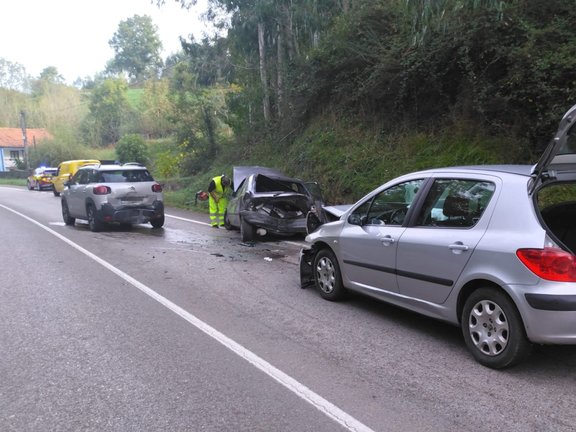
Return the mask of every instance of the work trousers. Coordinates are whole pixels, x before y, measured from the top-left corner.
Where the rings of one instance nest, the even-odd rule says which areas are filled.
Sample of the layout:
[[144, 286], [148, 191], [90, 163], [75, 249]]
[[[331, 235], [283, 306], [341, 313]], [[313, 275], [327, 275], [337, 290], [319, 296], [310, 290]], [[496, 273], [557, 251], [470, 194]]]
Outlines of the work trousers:
[[227, 205], [227, 199], [222, 196], [217, 203], [210, 195], [209, 200], [210, 222], [212, 226], [224, 226], [224, 217]]

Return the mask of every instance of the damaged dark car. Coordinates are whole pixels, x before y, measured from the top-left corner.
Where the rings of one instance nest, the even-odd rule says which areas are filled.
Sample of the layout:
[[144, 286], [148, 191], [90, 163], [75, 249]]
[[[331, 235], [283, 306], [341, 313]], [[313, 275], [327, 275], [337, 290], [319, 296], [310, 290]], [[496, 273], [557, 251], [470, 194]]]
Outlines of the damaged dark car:
[[234, 191], [229, 201], [225, 217], [225, 225], [227, 229], [236, 229], [240, 230], [242, 242], [254, 241], [257, 236], [264, 236], [268, 234], [279, 235], [289, 235], [306, 234], [306, 218], [309, 212], [313, 212], [322, 207], [323, 201], [319, 186], [313, 182], [307, 182], [286, 176], [276, 169], [254, 166], [234, 167], [233, 176]]

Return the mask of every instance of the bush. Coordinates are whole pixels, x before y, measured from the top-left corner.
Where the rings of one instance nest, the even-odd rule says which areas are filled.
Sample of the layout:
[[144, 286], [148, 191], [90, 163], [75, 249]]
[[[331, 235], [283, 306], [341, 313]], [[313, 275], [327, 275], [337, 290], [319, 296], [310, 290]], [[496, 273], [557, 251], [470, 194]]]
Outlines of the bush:
[[118, 142], [116, 146], [116, 153], [118, 161], [122, 163], [135, 162], [145, 165], [149, 163], [148, 149], [145, 140], [140, 135], [134, 134], [130, 134], [122, 137]]

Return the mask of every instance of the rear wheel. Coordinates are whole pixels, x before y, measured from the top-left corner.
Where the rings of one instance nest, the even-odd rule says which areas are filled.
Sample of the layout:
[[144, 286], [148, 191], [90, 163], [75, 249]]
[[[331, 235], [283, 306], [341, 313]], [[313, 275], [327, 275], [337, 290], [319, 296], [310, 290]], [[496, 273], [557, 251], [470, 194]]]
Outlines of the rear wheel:
[[150, 220], [150, 224], [151, 224], [153, 228], [158, 229], [162, 227], [164, 225], [165, 221], [165, 216], [163, 215], [159, 218], [158, 218]]
[[240, 228], [241, 238], [242, 242], [250, 242], [254, 240], [255, 236], [255, 227], [247, 222], [242, 218], [241, 219], [240, 224]]
[[92, 232], [97, 232], [101, 231], [103, 227], [103, 223], [97, 219], [95, 206], [91, 204], [89, 204], [87, 208], [87, 215], [88, 219], [89, 227]]
[[313, 268], [315, 285], [319, 290], [320, 294], [325, 300], [336, 301], [344, 298], [346, 294], [346, 290], [343, 285], [339, 266], [336, 257], [332, 251], [328, 249], [322, 249], [315, 255]]
[[71, 226], [75, 224], [75, 218], [71, 217], [70, 215], [68, 206], [66, 201], [62, 200], [61, 204], [62, 210], [62, 214], [65, 225]]
[[27, 186], [28, 190], [33, 190], [33, 186], [29, 180], [27, 180]]
[[529, 355], [532, 349], [532, 344], [528, 341], [520, 314], [511, 299], [504, 293], [494, 288], [481, 288], [471, 294], [464, 304], [461, 320], [462, 331], [467, 346], [476, 360], [483, 365], [495, 369], [501, 369], [513, 366], [521, 361]]
[[59, 197], [60, 195], [60, 193], [56, 191], [55, 187], [53, 185], [53, 189], [52, 189], [54, 196]]

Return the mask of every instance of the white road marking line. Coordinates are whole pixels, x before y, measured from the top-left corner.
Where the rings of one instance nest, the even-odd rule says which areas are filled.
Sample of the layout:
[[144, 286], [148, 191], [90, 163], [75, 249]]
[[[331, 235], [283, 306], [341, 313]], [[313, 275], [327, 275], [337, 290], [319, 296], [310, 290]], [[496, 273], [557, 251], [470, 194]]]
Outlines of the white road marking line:
[[305, 401], [348, 430], [354, 432], [374, 432], [374, 431], [327, 400], [322, 397], [260, 357], [201, 320], [129, 275], [55, 231], [39, 222], [15, 210], [1, 204], [1, 207], [29, 221], [68, 244], [121, 278], [181, 317], [185, 320], [235, 353], [272, 378]]
[[210, 224], [205, 222], [202, 222], [191, 219], [181, 217], [167, 214], [165, 214], [165, 216], [171, 218], [184, 221], [190, 222], [202, 225], [210, 226]]

